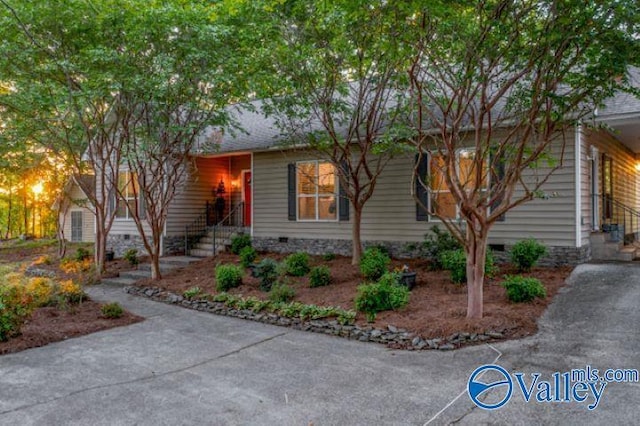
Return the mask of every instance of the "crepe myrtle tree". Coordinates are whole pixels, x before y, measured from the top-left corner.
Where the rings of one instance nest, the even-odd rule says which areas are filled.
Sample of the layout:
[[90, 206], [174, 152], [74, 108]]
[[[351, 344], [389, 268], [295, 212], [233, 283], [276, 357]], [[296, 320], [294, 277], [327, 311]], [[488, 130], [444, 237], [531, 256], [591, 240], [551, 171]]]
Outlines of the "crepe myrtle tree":
[[[39, 144], [67, 165], [69, 179], [73, 177], [88, 199], [86, 206], [95, 215], [96, 225], [94, 258], [98, 277], [103, 272], [107, 238], [115, 213], [109, 209], [109, 189], [116, 180], [122, 145], [113, 117], [127, 112], [122, 109], [114, 93], [116, 85], [113, 78], [115, 63], [108, 60], [105, 46], [112, 41], [120, 28], [113, 21], [105, 33], [105, 26], [99, 24], [102, 15], [100, 9], [83, 2], [70, 2], [60, 15], [60, 5], [47, 2], [19, 2], [2, 0], [0, 4], [0, 28], [4, 54], [0, 60], [0, 72], [10, 88], [0, 99], [7, 126], [5, 130], [17, 140], [27, 140]], [[62, 245], [60, 254], [65, 254]]]
[[278, 95], [265, 103], [265, 111], [275, 117], [276, 124], [282, 131], [286, 148], [297, 147], [304, 148], [312, 156], [332, 163], [340, 186], [339, 197], [342, 216], [351, 205], [352, 241], [352, 264], [358, 264], [362, 253], [361, 222], [364, 207], [373, 194], [380, 176], [391, 158], [407, 148], [397, 141], [409, 127], [398, 119], [405, 107], [403, 92], [408, 86], [407, 74], [398, 71], [405, 67], [409, 56], [400, 36], [403, 24], [407, 18], [406, 11], [394, 2], [339, 0], [320, 2], [300, 0], [274, 6], [278, 36], [271, 51], [274, 70], [281, 78], [281, 84], [275, 91]]
[[438, 219], [463, 245], [466, 255], [467, 291], [467, 318], [476, 319], [483, 317], [483, 289], [488, 236], [492, 226], [510, 210], [543, 194], [545, 181], [562, 165], [565, 144], [583, 118], [604, 99], [625, 86], [628, 65], [638, 59], [638, 11], [625, 2], [529, 1], [433, 2], [414, 17], [405, 34], [413, 40], [415, 48], [412, 64], [408, 71], [411, 81], [411, 120], [415, 135], [410, 141], [420, 155], [414, 170], [415, 196], [426, 214]]

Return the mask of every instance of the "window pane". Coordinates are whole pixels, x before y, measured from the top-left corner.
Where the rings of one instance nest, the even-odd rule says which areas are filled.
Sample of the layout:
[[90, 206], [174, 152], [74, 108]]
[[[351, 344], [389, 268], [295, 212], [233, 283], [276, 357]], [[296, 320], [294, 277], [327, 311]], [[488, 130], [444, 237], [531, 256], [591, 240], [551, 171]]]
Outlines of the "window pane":
[[138, 186], [139, 186], [137, 178], [137, 174], [133, 173], [129, 173], [128, 176], [129, 179], [127, 189], [127, 196], [132, 196], [137, 195], [138, 190]]
[[128, 180], [128, 174], [125, 172], [119, 172], [118, 175], [118, 190], [122, 192], [122, 191], [126, 191], [127, 184]]
[[319, 220], [335, 220], [337, 216], [337, 205], [335, 196], [323, 196], [319, 198], [318, 202], [319, 204], [318, 208]]
[[126, 218], [127, 216], [126, 204], [124, 203], [120, 200], [118, 200], [116, 206], [116, 217], [119, 218]]
[[127, 205], [128, 203], [130, 210], [129, 209], [129, 214], [130, 218], [132, 216], [130, 212], [133, 211], [135, 212], [136, 204], [136, 200], [134, 199], [130, 199], [127, 201]]
[[[476, 173], [475, 152], [470, 150], [464, 150], [460, 152], [459, 159], [459, 167], [460, 179], [466, 189], [471, 189], [477, 185]], [[487, 166], [486, 162], [483, 166], [481, 180], [483, 188], [487, 186]]]
[[433, 191], [437, 191], [448, 190], [444, 177], [444, 173], [443, 169], [445, 164], [443, 157], [433, 155], [430, 161], [430, 168], [431, 176], [430, 187]]
[[336, 179], [334, 166], [328, 162], [319, 163], [319, 188], [317, 192], [327, 194], [335, 193], [335, 183]]
[[299, 209], [298, 212], [298, 219], [303, 220], [316, 220], [316, 201], [315, 197], [299, 197], [298, 202]]
[[432, 194], [431, 201], [433, 210], [438, 213], [445, 218], [454, 219], [457, 217], [456, 204], [452, 195], [448, 192], [441, 192]]
[[316, 193], [317, 186], [316, 183], [316, 162], [311, 162], [309, 163], [299, 163], [297, 167], [297, 172], [298, 194], [306, 194], [311, 195]]

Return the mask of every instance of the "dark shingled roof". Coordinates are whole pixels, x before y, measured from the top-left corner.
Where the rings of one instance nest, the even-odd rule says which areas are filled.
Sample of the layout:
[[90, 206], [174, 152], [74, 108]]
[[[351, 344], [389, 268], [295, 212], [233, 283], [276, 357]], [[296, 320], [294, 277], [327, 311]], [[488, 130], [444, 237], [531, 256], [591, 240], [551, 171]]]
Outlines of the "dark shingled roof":
[[[219, 131], [212, 128], [208, 129], [203, 138], [203, 151], [211, 154], [220, 153], [248, 152], [263, 151], [276, 148], [283, 137], [281, 130], [277, 127], [275, 119], [264, 115], [262, 111], [262, 101], [255, 101], [247, 106], [234, 106], [230, 112], [232, 119], [238, 123], [241, 129], [225, 131], [221, 136]], [[598, 121], [605, 121], [635, 116], [640, 117], [640, 99], [632, 94], [620, 92], [611, 98], [607, 99], [602, 107], [597, 109]], [[640, 68], [630, 67], [629, 72], [630, 83], [635, 87], [640, 88]], [[218, 142], [217, 149], [212, 149], [212, 142]]]

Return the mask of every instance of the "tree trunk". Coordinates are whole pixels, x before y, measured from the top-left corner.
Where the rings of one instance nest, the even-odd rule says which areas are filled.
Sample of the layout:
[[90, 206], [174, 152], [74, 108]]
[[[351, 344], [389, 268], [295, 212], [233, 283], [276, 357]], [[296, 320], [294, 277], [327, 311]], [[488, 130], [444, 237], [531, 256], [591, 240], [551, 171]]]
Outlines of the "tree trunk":
[[467, 230], [466, 265], [468, 299], [467, 314], [467, 318], [472, 319], [479, 319], [483, 317], [483, 289], [485, 272], [486, 254], [487, 237], [483, 235], [479, 236], [473, 235], [472, 231]]
[[162, 278], [161, 275], [159, 260], [160, 254], [160, 238], [157, 238], [154, 234], [153, 248], [150, 252], [151, 264], [151, 276], [152, 280], [159, 280]]
[[362, 253], [361, 236], [361, 226], [362, 210], [362, 206], [357, 206], [353, 205], [354, 209], [354, 215], [352, 227], [352, 265], [359, 265]]

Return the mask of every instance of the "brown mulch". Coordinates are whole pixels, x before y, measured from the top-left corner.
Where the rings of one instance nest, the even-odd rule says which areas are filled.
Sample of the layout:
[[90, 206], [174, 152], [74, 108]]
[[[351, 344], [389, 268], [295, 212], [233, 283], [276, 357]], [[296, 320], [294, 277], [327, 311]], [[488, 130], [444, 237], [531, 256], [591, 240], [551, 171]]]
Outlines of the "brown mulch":
[[0, 354], [4, 354], [16, 352], [31, 348], [43, 346], [47, 344], [112, 328], [140, 322], [144, 319], [125, 311], [122, 317], [115, 319], [108, 319], [103, 317], [100, 310], [101, 304], [93, 301], [85, 301], [80, 304], [64, 310], [54, 307], [45, 307], [36, 309], [30, 319], [23, 325], [20, 335], [11, 338], [7, 341], [0, 343]]
[[[88, 300], [66, 310], [55, 307], [37, 308], [21, 329], [21, 334], [13, 337], [5, 342], [0, 342], [0, 355], [46, 345], [55, 342], [96, 332], [139, 322], [145, 319], [125, 311], [123, 316], [117, 319], [108, 319], [103, 317], [100, 309], [103, 304]], [[60, 280], [72, 279], [77, 282], [84, 283], [90, 280], [88, 274], [78, 273], [64, 273], [60, 268], [60, 262], [57, 258], [57, 249], [55, 245], [30, 249], [0, 248], [0, 263], [7, 263], [22, 262], [22, 269], [42, 256], [47, 256], [50, 260], [49, 264], [40, 263], [34, 266], [38, 268], [53, 271]], [[123, 271], [134, 269], [128, 262], [122, 259], [107, 263], [107, 272], [104, 276], [116, 276]], [[147, 258], [141, 258], [142, 263]]]
[[[499, 331], [509, 338], [516, 338], [534, 334], [537, 329], [537, 321], [571, 272], [572, 267], [536, 268], [524, 275], [540, 278], [547, 291], [547, 298], [536, 300], [530, 303], [512, 303], [507, 300], [505, 290], [500, 284], [504, 275], [517, 273], [512, 267], [502, 266], [493, 279], [486, 279], [484, 289], [484, 317], [480, 320], [467, 320], [466, 315], [467, 297], [466, 286], [454, 284], [450, 281], [448, 271], [430, 271], [428, 260], [393, 260], [392, 267], [396, 268], [406, 264], [417, 273], [417, 286], [411, 291], [410, 302], [406, 307], [397, 311], [379, 312], [373, 325], [379, 329], [391, 325], [408, 330], [425, 338], [445, 337], [458, 332], [476, 333], [490, 331]], [[333, 283], [327, 287], [309, 288], [307, 277], [289, 279], [296, 292], [295, 300], [308, 304], [327, 306], [337, 306], [347, 309], [354, 309], [354, 300], [358, 286], [362, 281], [359, 269], [351, 264], [351, 258], [341, 257], [326, 262], [319, 257], [313, 257], [312, 265], [324, 264], [330, 267]], [[225, 252], [216, 258], [209, 258], [167, 274], [160, 281], [142, 280], [136, 285], [158, 287], [180, 294], [190, 288], [197, 286], [205, 293], [215, 294], [214, 266], [219, 263], [237, 263], [239, 257]], [[259, 290], [259, 280], [246, 274], [240, 287], [233, 289], [229, 293], [266, 299], [267, 294]], [[263, 253], [258, 260], [267, 256], [280, 261], [285, 255]], [[367, 325], [363, 314], [358, 313], [357, 324]]]

